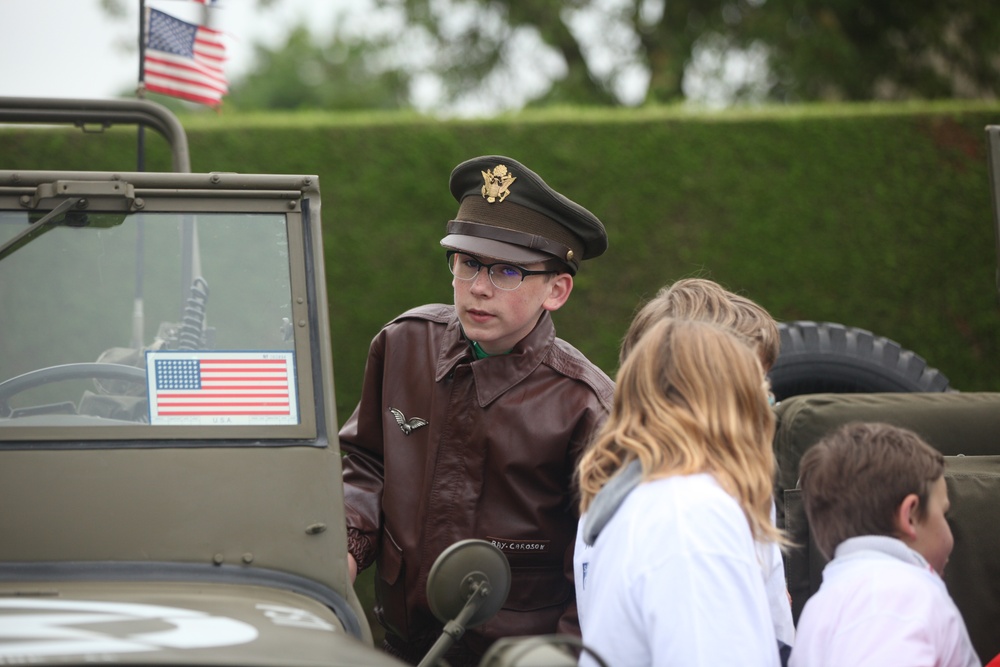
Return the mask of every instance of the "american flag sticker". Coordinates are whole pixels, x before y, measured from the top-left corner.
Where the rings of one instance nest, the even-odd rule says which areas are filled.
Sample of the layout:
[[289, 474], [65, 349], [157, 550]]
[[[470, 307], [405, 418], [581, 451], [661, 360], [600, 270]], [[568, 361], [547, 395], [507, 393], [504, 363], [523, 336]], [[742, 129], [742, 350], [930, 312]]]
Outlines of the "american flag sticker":
[[150, 424], [225, 425], [275, 425], [298, 424], [298, 417], [293, 352], [215, 352], [159, 351], [146, 353]]

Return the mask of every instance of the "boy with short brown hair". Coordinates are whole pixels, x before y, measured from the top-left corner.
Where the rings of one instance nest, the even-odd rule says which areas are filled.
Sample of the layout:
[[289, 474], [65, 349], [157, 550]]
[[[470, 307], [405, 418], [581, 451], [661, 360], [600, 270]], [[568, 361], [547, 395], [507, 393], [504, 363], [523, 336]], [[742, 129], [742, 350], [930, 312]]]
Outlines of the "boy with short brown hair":
[[799, 462], [800, 485], [812, 536], [821, 552], [831, 560], [824, 569], [822, 585], [806, 604], [798, 623], [796, 643], [789, 664], [793, 667], [861, 667], [865, 665], [933, 665], [937, 667], [975, 667], [980, 665], [964, 623], [941, 578], [954, 542], [946, 517], [949, 506], [943, 456], [910, 430], [886, 424], [854, 422], [840, 427], [807, 451]]

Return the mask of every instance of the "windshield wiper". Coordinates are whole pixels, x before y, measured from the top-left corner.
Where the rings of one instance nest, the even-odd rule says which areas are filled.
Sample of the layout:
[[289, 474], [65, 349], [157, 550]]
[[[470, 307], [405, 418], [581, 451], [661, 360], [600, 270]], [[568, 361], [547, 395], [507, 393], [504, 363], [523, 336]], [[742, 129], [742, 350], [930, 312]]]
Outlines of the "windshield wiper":
[[0, 260], [5, 258], [43, 233], [50, 230], [56, 217], [63, 213], [76, 204], [78, 200], [74, 198], [67, 198], [41, 218], [31, 224], [26, 228], [0, 246]]

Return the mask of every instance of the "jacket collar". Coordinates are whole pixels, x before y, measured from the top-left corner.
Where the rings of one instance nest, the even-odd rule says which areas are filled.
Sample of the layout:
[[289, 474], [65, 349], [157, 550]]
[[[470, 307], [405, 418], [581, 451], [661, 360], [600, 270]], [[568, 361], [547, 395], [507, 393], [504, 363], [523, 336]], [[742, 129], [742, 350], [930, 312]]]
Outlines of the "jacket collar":
[[901, 540], [895, 537], [879, 535], [864, 535], [846, 539], [836, 547], [834, 553], [835, 559], [846, 560], [856, 558], [871, 558], [874, 553], [880, 556], [892, 558], [915, 565], [923, 569], [933, 570], [924, 557], [918, 552], [912, 549]]
[[459, 364], [468, 363], [472, 369], [478, 404], [483, 408], [531, 374], [542, 362], [555, 339], [555, 329], [549, 311], [544, 311], [532, 331], [519, 342], [510, 353], [475, 360], [470, 341], [464, 335], [456, 312], [452, 315], [440, 344], [435, 380], [439, 382], [452, 373]]

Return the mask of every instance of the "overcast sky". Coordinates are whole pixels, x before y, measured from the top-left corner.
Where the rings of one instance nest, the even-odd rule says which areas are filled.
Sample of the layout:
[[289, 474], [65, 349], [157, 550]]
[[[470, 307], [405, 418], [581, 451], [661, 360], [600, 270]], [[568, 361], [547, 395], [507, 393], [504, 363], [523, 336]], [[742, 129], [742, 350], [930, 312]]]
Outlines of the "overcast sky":
[[[129, 19], [113, 19], [101, 10], [99, 0], [0, 0], [0, 96], [78, 98], [108, 98], [134, 88], [138, 77], [138, 0], [131, 0]], [[310, 26], [324, 28], [327, 35], [337, 12], [349, 8], [355, 12], [368, 3], [364, 0], [279, 0], [267, 11], [256, 8], [256, 0], [219, 0], [218, 27], [226, 33], [228, 60], [225, 71], [232, 82], [252, 66], [252, 47], [255, 41], [277, 46], [292, 26], [306, 20]], [[195, 23], [201, 6], [191, 0], [148, 0], [147, 5]], [[131, 52], [124, 49], [131, 44]]]

